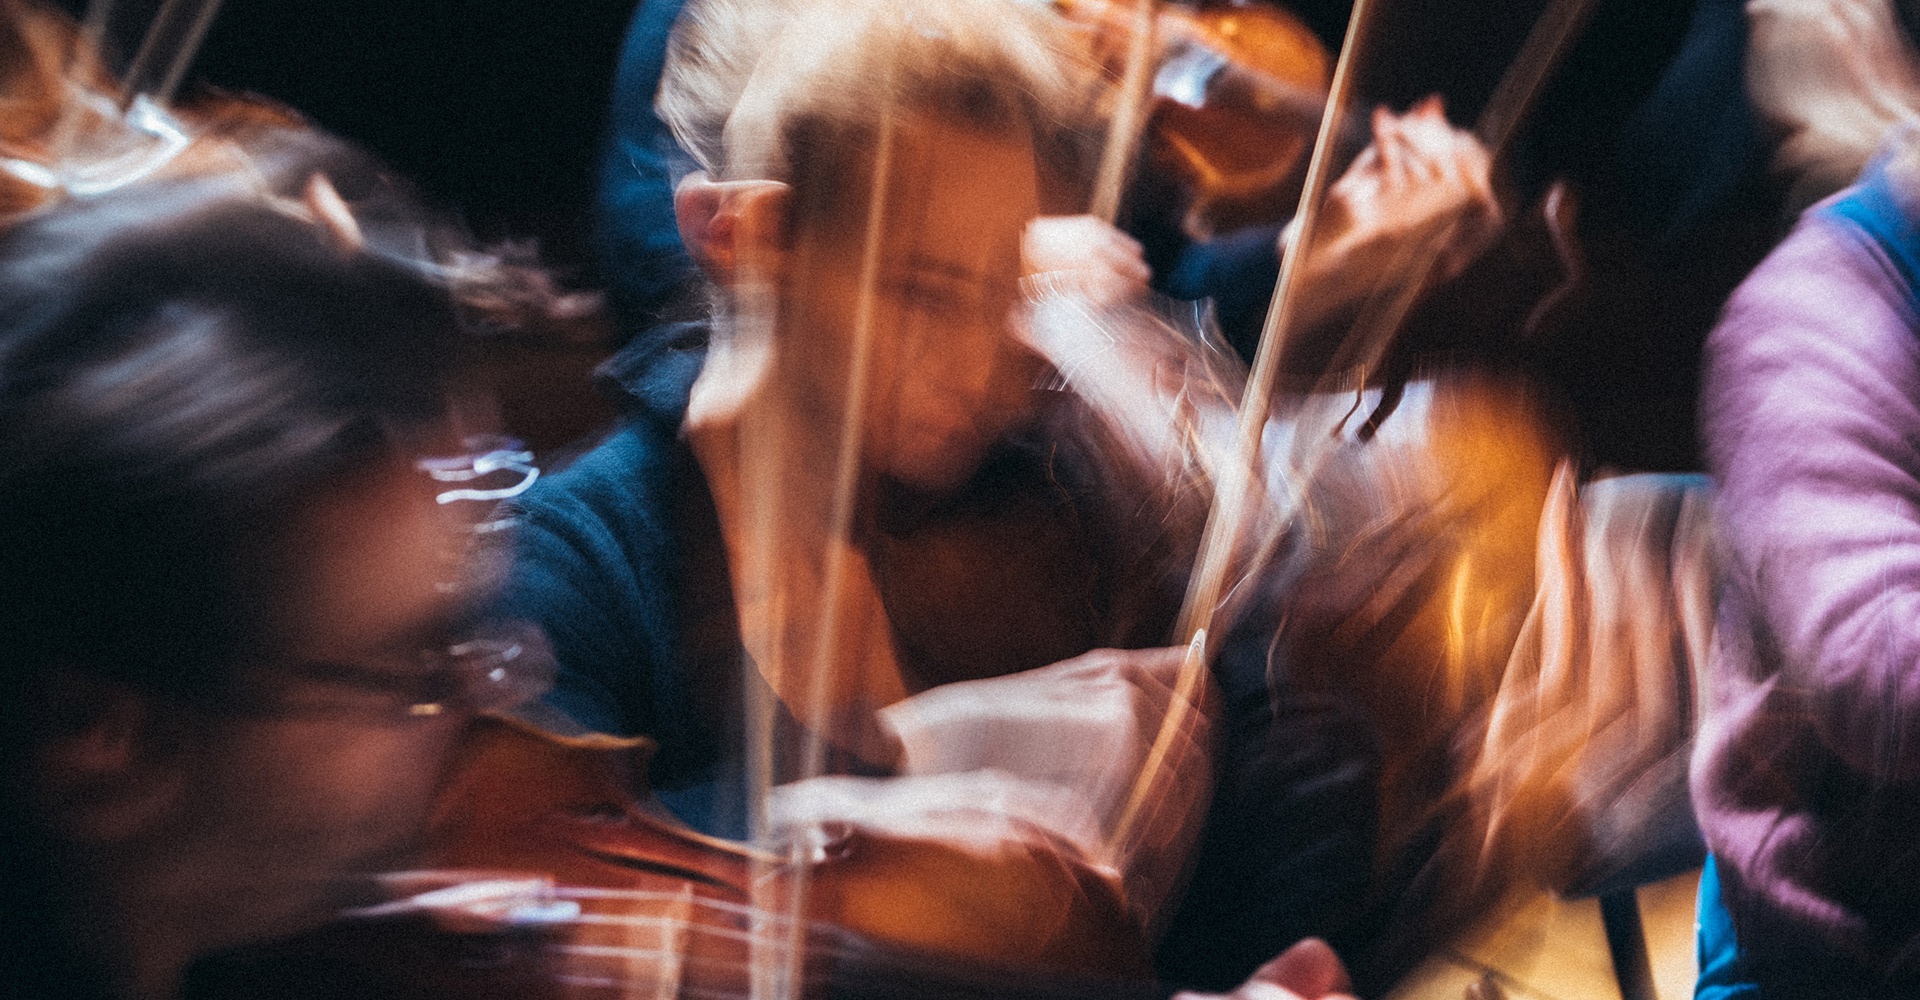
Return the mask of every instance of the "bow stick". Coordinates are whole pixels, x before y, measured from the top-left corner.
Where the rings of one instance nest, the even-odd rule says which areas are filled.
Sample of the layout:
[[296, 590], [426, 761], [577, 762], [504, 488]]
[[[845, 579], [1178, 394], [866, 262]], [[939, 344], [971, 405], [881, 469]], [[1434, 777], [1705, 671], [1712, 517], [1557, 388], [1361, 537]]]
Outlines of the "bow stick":
[[1152, 59], [1156, 32], [1154, 0], [1135, 0], [1125, 64], [1114, 114], [1110, 119], [1088, 212], [1110, 224], [1116, 219], [1142, 132], [1151, 79]]
[[1352, 68], [1373, 7], [1370, 0], [1355, 0], [1332, 79], [1297, 210], [1294, 246], [1284, 257], [1237, 420], [1234, 455], [1220, 468], [1201, 542], [1199, 557], [1176, 626], [1176, 635], [1192, 636], [1177, 679], [1175, 697], [1109, 840], [1109, 857], [1119, 857], [1129, 846], [1145, 810], [1156, 798], [1173, 742], [1186, 725], [1189, 707], [1205, 682], [1208, 638], [1235, 550], [1247, 522], [1262, 437], [1281, 355], [1282, 333], [1292, 317], [1304, 247], [1311, 245], [1324, 190], [1329, 181], [1334, 143], [1352, 85]]
[[[1505, 155], [1544, 85], [1593, 11], [1595, 0], [1552, 0], [1530, 31], [1517, 56], [1477, 118], [1473, 131], [1496, 163]], [[1420, 242], [1409, 245], [1387, 269], [1345, 338], [1333, 369], [1360, 371], [1361, 383], [1382, 364], [1392, 340], [1423, 293], [1431, 284], [1441, 257], [1457, 228], [1456, 223]], [[1392, 408], [1390, 395], [1366, 422], [1361, 433], [1371, 434]], [[1390, 279], [1396, 273], [1405, 277], [1395, 284]]]
[[[863, 420], [870, 391], [877, 288], [898, 122], [894, 86], [889, 78], [877, 90], [881, 94], [844, 401], [834, 455], [825, 528], [816, 634], [807, 661], [799, 715], [803, 720], [798, 773], [778, 778], [801, 782], [824, 774], [827, 737], [820, 722], [832, 718], [833, 676], [839, 665], [843, 636], [843, 596], [851, 573], [852, 527], [859, 494]], [[777, 926], [756, 927], [752, 939], [749, 981], [752, 1000], [793, 1000], [805, 991], [803, 947], [811, 838], [787, 830], [787, 841], [770, 859], [757, 861], [753, 889], [756, 914], [777, 917]], [[794, 456], [784, 445], [789, 427], [761, 427], [762, 433], [748, 433], [742, 467], [775, 475], [757, 494], [755, 538], [762, 592], [776, 596], [769, 610], [774, 635], [761, 652], [772, 660], [761, 665], [769, 678], [781, 677], [785, 669], [784, 624], [791, 607], [778, 576], [781, 570], [777, 544], [785, 514], [797, 508], [786, 501], [797, 484], [784, 471], [794, 466]], [[755, 696], [759, 685], [747, 684], [747, 725], [752, 836], [756, 843], [768, 847], [775, 833], [766, 814], [766, 803], [774, 783], [775, 696]], [[757, 318], [770, 345], [774, 315], [763, 310]], [[785, 867], [787, 879], [770, 878], [773, 867]]]
[[[897, 122], [893, 87], [885, 86], [882, 97], [865, 231], [843, 420], [835, 464], [824, 567], [823, 603], [807, 697], [815, 720], [829, 718], [830, 676], [837, 666], [841, 636], [842, 594], [848, 578], [853, 514], [858, 491], [866, 405], [871, 380], [869, 369], [875, 335], [874, 311]], [[803, 984], [805, 908], [809, 869], [806, 863], [807, 838], [795, 837], [789, 845], [791, 870], [786, 912], [787, 940], [781, 954], [786, 975], [775, 995], [785, 1000], [800, 996]], [[816, 725], [806, 727], [798, 781], [823, 775], [825, 735]]]
[[[1238, 415], [1235, 454], [1221, 470], [1176, 634], [1193, 636], [1181, 669], [1174, 709], [1165, 720], [1110, 843], [1110, 857], [1125, 849], [1145, 808], [1152, 802], [1174, 739], [1185, 722], [1186, 706], [1202, 684], [1207, 637], [1227, 590], [1228, 577], [1251, 517], [1263, 435], [1296, 307], [1298, 279], [1308, 248], [1312, 247], [1324, 188], [1329, 182], [1331, 139], [1344, 115], [1358, 43], [1371, 26], [1371, 0], [1355, 0], [1297, 211], [1295, 236], [1282, 264]], [[1592, 0], [1551, 0], [1476, 123], [1475, 134], [1497, 155], [1507, 149], [1538, 93], [1592, 10]], [[1451, 226], [1430, 241], [1417, 245], [1380, 279], [1384, 283], [1411, 260], [1414, 280], [1402, 282], [1391, 297], [1373, 296], [1345, 343], [1357, 344], [1371, 366], [1424, 287], [1453, 230]], [[1308, 442], [1309, 454], [1295, 463], [1301, 475], [1280, 501], [1278, 524], [1290, 523], [1332, 441], [1310, 433], [1294, 437]]]

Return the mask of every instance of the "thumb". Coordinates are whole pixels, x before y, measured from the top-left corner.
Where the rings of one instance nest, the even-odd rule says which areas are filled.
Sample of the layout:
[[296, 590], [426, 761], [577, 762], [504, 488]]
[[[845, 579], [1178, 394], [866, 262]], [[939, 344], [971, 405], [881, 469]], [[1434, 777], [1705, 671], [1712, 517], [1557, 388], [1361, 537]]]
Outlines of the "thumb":
[[1351, 982], [1343, 964], [1330, 945], [1318, 938], [1307, 938], [1298, 942], [1256, 971], [1249, 981], [1274, 984], [1306, 998], [1317, 998], [1351, 989]]

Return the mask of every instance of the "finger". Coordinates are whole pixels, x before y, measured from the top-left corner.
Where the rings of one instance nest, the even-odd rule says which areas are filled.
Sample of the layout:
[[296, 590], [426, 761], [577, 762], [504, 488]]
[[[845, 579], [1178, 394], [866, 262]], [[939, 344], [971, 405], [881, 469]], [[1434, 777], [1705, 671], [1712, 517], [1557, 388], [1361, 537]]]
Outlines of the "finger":
[[1343, 964], [1329, 944], [1319, 938], [1304, 938], [1256, 971], [1249, 983], [1258, 982], [1271, 983], [1306, 997], [1321, 997], [1351, 990], [1351, 982]]
[[1100, 261], [1123, 276], [1143, 278], [1150, 276], [1150, 270], [1146, 263], [1142, 246], [1137, 241], [1116, 233], [1115, 238], [1103, 242], [1095, 249]]
[[1430, 119], [1418, 130], [1423, 147], [1428, 149], [1433, 170], [1432, 179], [1471, 200], [1482, 190], [1491, 190], [1487, 177], [1490, 162], [1478, 140], [1469, 133], [1454, 128], [1441, 119]]
[[1403, 162], [1410, 173], [1423, 176], [1431, 174], [1437, 170], [1439, 162], [1451, 151], [1451, 130], [1442, 119], [1437, 120], [1416, 110], [1396, 117], [1387, 131], [1399, 142]]
[[1431, 184], [1445, 178], [1452, 159], [1450, 144], [1443, 138], [1436, 140], [1429, 128], [1423, 128], [1419, 122], [1409, 124], [1404, 132], [1408, 152], [1406, 157], [1410, 175], [1422, 182]]
[[1290, 990], [1268, 983], [1249, 981], [1230, 994], [1216, 994], [1185, 991], [1175, 994], [1172, 1000], [1310, 1000]]
[[1402, 125], [1402, 132], [1407, 143], [1431, 174], [1437, 176], [1445, 170], [1447, 162], [1459, 155], [1458, 133], [1442, 118], [1416, 112], [1407, 116]]
[[1368, 145], [1354, 160], [1335, 183], [1335, 187], [1350, 178], [1355, 178], [1379, 172], [1381, 168], [1381, 159], [1377, 140]]
[[1382, 174], [1391, 186], [1404, 186], [1408, 176], [1408, 149], [1403, 136], [1399, 131], [1397, 122], [1380, 127], [1376, 132], [1375, 147], [1378, 151]]
[[1500, 214], [1498, 201], [1494, 193], [1491, 175], [1492, 169], [1491, 155], [1477, 138], [1468, 133], [1461, 133], [1457, 140], [1458, 151], [1454, 161], [1454, 171], [1459, 183], [1469, 192], [1478, 209], [1496, 216]]
[[1182, 666], [1187, 651], [1185, 647], [1161, 647], [1145, 650], [1129, 651], [1124, 654], [1127, 664], [1131, 669], [1129, 675], [1136, 686], [1154, 698], [1157, 705], [1168, 705], [1177, 689]]
[[1471, 187], [1470, 175], [1471, 167], [1471, 147], [1461, 141], [1459, 136], [1448, 134], [1440, 140], [1439, 149], [1432, 158], [1435, 179], [1454, 189]]

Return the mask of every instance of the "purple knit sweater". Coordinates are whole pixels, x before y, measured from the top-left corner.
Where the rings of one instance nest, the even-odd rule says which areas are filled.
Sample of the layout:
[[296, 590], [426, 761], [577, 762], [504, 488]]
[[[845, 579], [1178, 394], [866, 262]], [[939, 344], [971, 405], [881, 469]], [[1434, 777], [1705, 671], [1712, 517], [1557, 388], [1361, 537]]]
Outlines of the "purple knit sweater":
[[1859, 185], [1808, 211], [1792, 234], [1738, 289], [1708, 343], [1701, 420], [1711, 470], [1718, 482], [1725, 576], [1704, 717], [1692, 765], [1692, 787], [1703, 830], [1725, 878], [1724, 895], [1745, 955], [1786, 975], [1844, 982], [1876, 995], [1920, 989], [1920, 319], [1913, 304], [1920, 184], [1903, 181], [1898, 150], [1871, 168]]

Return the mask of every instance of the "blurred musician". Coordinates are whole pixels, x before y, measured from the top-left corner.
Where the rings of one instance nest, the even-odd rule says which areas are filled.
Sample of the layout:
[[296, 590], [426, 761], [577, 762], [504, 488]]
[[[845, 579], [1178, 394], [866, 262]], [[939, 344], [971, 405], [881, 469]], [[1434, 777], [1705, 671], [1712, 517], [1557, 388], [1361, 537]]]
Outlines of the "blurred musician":
[[[667, 333], [660, 319], [684, 317], [698, 299], [698, 275], [671, 215], [670, 192], [676, 179], [698, 166], [675, 139], [656, 107], [668, 39], [686, 0], [645, 0], [635, 11], [623, 43], [600, 170], [594, 238], [616, 316], [626, 334], [644, 339]], [[1368, 216], [1349, 223], [1374, 253], [1434, 231], [1437, 226], [1464, 219], [1456, 262], [1463, 265], [1483, 243], [1499, 213], [1489, 186], [1485, 150], [1466, 132], [1447, 128], [1438, 102], [1430, 99], [1401, 114], [1383, 110], [1374, 116], [1366, 133], [1390, 158], [1393, 191], [1336, 191], [1336, 204], [1371, 198], [1360, 210]], [[1246, 358], [1251, 357], [1288, 241], [1282, 223], [1235, 229], [1198, 243], [1181, 231], [1173, 216], [1143, 202], [1175, 197], [1159, 190], [1174, 183], [1143, 166], [1140, 187], [1122, 223], [1141, 241], [1153, 288], [1180, 300], [1213, 299], [1224, 337]], [[1306, 4], [1308, 21], [1337, 29], [1346, 18], [1339, 4]], [[1370, 274], [1378, 259], [1335, 260], [1329, 251], [1327, 269]], [[1359, 183], [1368, 171], [1362, 165], [1349, 179]]]
[[[1137, 649], [1166, 641], [1196, 521], [1153, 499], [1151, 477], [1080, 432], [1092, 423], [1068, 394], [1036, 389], [1046, 366], [1011, 325], [1021, 294], [1023, 236], [1036, 216], [1076, 204], [1087, 84], [1035, 14], [978, 1], [900, 10], [877, 4], [714, 4], [684, 20], [661, 103], [711, 172], [687, 179], [678, 194], [681, 231], [715, 287], [715, 320], [673, 329], [677, 339], [638, 342], [609, 367], [636, 414], [614, 437], [521, 500], [525, 534], [510, 604], [549, 629], [563, 669], [549, 703], [587, 729], [652, 735], [662, 744], [651, 774], [664, 799], [698, 828], [740, 836], [747, 831], [740, 683], [774, 694], [787, 748], [809, 731], [823, 735], [839, 771], [880, 776], [913, 769], [913, 742], [899, 728], [911, 709], [876, 714], [921, 692], [1069, 661], [1101, 646]], [[1077, 760], [1063, 742], [1053, 752], [1094, 790], [1062, 776], [1053, 783], [1071, 797], [1121, 797], [1168, 702], [1165, 680], [1178, 652], [1104, 652], [1048, 676], [1137, 692], [1145, 715], [1101, 715], [1110, 758]], [[849, 537], [828, 531], [836, 443], [850, 418], [860, 430]], [[841, 636], [825, 707], [810, 708], [803, 665], [829, 612]], [[1181, 734], [1179, 764], [1205, 775], [1205, 729]], [[853, 569], [830, 595], [820, 553], [838, 549]], [[1190, 801], [1165, 810], [1174, 829], [1189, 826], [1207, 783], [1202, 776]], [[1094, 237], [1074, 243], [1127, 268], [1128, 248]], [[848, 414], [850, 371], [868, 380], [864, 405]], [[853, 364], [862, 323], [873, 332], [865, 370]], [[885, 215], [878, 246], [868, 246], [870, 201]], [[784, 520], [778, 532], [757, 527], [769, 507]], [[1151, 880], [1165, 893], [1181, 861]], [[878, 260], [876, 280], [863, 280], [862, 258]], [[743, 645], [755, 668], [736, 680]]]
[[248, 149], [249, 170], [190, 174], [45, 207], [0, 236], [0, 627], [10, 679], [0, 736], [5, 861], [0, 990], [21, 997], [170, 997], [197, 956], [321, 921], [339, 907], [343, 876], [398, 866], [419, 833], [449, 750], [475, 711], [516, 702], [545, 681], [538, 646], [477, 629], [484, 590], [466, 565], [476, 504], [436, 503], [449, 487], [421, 469], [421, 459], [465, 452], [450, 366], [461, 326], [441, 271], [423, 252], [425, 219], [367, 158], [309, 130], [287, 130]]

